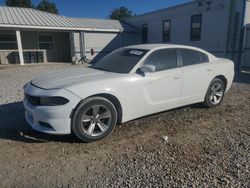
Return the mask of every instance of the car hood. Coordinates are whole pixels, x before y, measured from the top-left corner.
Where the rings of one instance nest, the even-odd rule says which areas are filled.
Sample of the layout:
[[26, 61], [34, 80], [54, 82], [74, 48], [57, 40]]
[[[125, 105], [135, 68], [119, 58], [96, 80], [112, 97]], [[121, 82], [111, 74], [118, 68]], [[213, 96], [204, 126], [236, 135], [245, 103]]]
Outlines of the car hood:
[[40, 88], [45, 89], [59, 89], [63, 88], [80, 83], [86, 82], [90, 82], [107, 79], [111, 78], [115, 76], [115, 73], [112, 73], [98, 70], [90, 68], [72, 68], [74, 69], [60, 71], [52, 72], [48, 74], [43, 75], [31, 81], [32, 84]]

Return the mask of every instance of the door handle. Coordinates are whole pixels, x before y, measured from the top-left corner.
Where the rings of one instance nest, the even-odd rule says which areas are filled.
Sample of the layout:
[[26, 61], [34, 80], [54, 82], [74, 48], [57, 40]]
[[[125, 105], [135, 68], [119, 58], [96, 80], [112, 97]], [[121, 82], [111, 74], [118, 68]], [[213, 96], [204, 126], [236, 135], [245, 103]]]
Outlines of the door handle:
[[211, 72], [213, 70], [211, 69], [207, 69], [207, 72]]
[[175, 76], [174, 79], [181, 79], [181, 76]]

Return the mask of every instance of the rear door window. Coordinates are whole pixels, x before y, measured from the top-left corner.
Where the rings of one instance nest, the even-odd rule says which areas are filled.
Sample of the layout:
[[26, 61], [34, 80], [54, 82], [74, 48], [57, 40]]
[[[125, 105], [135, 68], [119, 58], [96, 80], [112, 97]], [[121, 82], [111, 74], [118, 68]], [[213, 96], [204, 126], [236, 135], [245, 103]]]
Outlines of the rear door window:
[[209, 62], [209, 59], [207, 55], [201, 52], [199, 52], [201, 60], [201, 63], [204, 63]]
[[187, 66], [199, 64], [209, 62], [209, 59], [207, 55], [201, 52], [193, 50], [185, 49], [180, 49], [183, 65], [183, 66]]

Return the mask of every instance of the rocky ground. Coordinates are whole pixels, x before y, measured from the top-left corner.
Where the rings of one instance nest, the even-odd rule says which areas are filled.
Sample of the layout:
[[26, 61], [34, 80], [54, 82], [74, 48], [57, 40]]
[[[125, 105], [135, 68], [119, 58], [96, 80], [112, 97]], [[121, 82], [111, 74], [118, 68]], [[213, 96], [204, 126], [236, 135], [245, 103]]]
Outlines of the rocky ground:
[[56, 65], [10, 66], [0, 66], [0, 187], [124, 187], [226, 187], [250, 187], [250, 83], [247, 78], [234, 84], [231, 90], [227, 94], [223, 103], [219, 108], [207, 109], [198, 104], [147, 117], [124, 124], [118, 126], [110, 137], [99, 142], [87, 144], [82, 143], [73, 136], [50, 136], [32, 131], [24, 120], [24, 113], [21, 101], [23, 97], [22, 86], [31, 79], [45, 72], [73, 67], [71, 65], [60, 64]]

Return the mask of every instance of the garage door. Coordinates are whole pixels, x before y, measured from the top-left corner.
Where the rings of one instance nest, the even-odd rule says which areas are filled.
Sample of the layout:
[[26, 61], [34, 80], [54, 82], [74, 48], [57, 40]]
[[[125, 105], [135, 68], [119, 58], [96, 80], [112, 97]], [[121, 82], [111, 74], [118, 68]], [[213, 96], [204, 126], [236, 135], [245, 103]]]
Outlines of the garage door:
[[250, 29], [249, 27], [246, 31], [246, 35], [245, 46], [243, 63], [242, 68], [250, 68]]
[[[85, 32], [84, 34], [84, 38], [86, 55], [88, 59], [91, 59], [96, 58], [94, 59], [99, 59], [104, 56], [116, 49], [118, 49], [121, 45], [121, 40], [119, 34], [115, 33], [103, 33]], [[94, 53], [93, 55], [91, 52], [92, 50]]]

